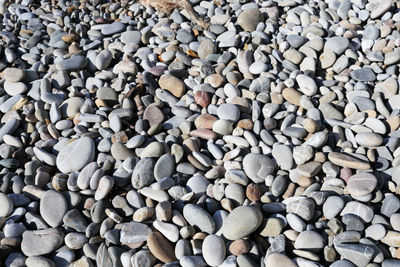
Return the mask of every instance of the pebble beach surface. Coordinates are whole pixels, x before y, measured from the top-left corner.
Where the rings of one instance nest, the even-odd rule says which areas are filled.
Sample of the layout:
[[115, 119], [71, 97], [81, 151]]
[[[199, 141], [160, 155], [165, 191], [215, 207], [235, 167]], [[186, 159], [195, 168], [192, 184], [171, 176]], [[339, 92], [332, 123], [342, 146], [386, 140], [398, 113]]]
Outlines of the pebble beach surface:
[[142, 0], [138, 1], [66, 0], [0, 0], [0, 266], [57, 267], [204, 267], [323, 267], [395, 267], [400, 265], [400, 2], [396, 0], [274, 0], [258, 1], [236, 0]]

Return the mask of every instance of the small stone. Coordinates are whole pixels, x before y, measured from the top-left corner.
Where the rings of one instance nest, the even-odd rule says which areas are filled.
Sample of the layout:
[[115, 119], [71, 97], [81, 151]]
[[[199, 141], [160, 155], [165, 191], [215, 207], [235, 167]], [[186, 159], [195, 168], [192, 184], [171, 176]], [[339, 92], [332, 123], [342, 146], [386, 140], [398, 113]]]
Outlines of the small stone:
[[14, 68], [6, 68], [3, 72], [3, 76], [6, 81], [11, 83], [15, 83], [20, 82], [24, 79], [25, 75], [25, 73], [22, 69]]
[[217, 112], [218, 116], [220, 119], [229, 121], [234, 122], [238, 121], [240, 117], [240, 111], [238, 107], [236, 105], [232, 104], [224, 104], [220, 106], [219, 105]]
[[43, 267], [55, 267], [55, 263], [49, 259], [45, 257], [41, 256], [31, 256], [26, 259], [25, 263], [27, 267], [34, 267], [38, 266]]
[[296, 240], [294, 244], [295, 249], [315, 250], [319, 250], [323, 249], [325, 245], [325, 241], [323, 237], [321, 235], [314, 231], [305, 231], [300, 233]]
[[101, 29], [101, 33], [105, 35], [112, 35], [123, 31], [126, 29], [126, 25], [124, 23], [120, 22], [113, 22], [115, 23], [107, 24], [102, 28]]
[[399, 248], [400, 246], [400, 232], [392, 231], [388, 231], [386, 235], [381, 240], [383, 243], [388, 245], [389, 246]]
[[330, 152], [328, 155], [329, 160], [333, 163], [339, 166], [353, 169], [366, 170], [370, 169], [370, 165], [366, 162], [358, 159], [347, 154], [335, 152]]
[[156, 232], [153, 232], [148, 235], [147, 240], [147, 244], [151, 253], [158, 259], [163, 262], [166, 263], [171, 262], [176, 260], [175, 256], [174, 249], [170, 242], [167, 241], [160, 233]]
[[382, 0], [384, 1], [376, 2], [376, 4], [377, 4], [373, 10], [371, 12], [370, 17], [371, 19], [375, 19], [379, 17], [384, 14], [387, 10], [389, 10], [392, 5], [392, 0]]
[[79, 249], [81, 249], [87, 241], [87, 237], [83, 234], [79, 233], [74, 233], [74, 232], [72, 233], [68, 233], [65, 237], [65, 243], [68, 248], [76, 250]]
[[372, 69], [368, 67], [364, 67], [366, 68], [363, 68], [351, 71], [350, 74], [351, 78], [357, 81], [361, 81], [366, 82], [371, 81], [375, 81], [376, 77], [376, 76]]
[[289, 257], [283, 254], [273, 253], [272, 253], [265, 258], [265, 266], [278, 266], [293, 267], [297, 267], [298, 265], [293, 262]]
[[282, 222], [279, 218], [268, 218], [265, 223], [266, 224], [262, 226], [259, 228], [263, 228], [263, 229], [260, 233], [261, 236], [268, 237], [274, 237], [279, 235], [282, 231], [284, 226]]
[[127, 148], [125, 144], [119, 142], [115, 142], [111, 147], [111, 154], [115, 160], [125, 160], [129, 158], [134, 157], [134, 153], [130, 150]]
[[290, 103], [297, 106], [300, 106], [300, 99], [302, 95], [301, 92], [297, 91], [296, 89], [290, 88], [286, 88], [282, 91], [282, 95], [286, 101], [287, 100]]
[[129, 245], [133, 245], [138, 243], [140, 244], [145, 241], [147, 240], [148, 236], [152, 231], [150, 227], [145, 224], [136, 222], [129, 222], [127, 223], [123, 223], [121, 228], [120, 237], [120, 241], [122, 244]]
[[98, 185], [97, 189], [95, 193], [95, 200], [100, 200], [105, 198], [111, 190], [113, 187], [115, 182], [114, 178], [106, 175], [106, 176], [101, 177], [99, 182]]
[[326, 218], [329, 219], [335, 218], [342, 210], [344, 207], [345, 203], [343, 199], [341, 197], [337, 196], [331, 196], [327, 198], [323, 206], [323, 213]]
[[369, 206], [356, 201], [351, 201], [346, 204], [340, 215], [343, 216], [347, 214], [353, 214], [358, 216], [366, 222], [371, 222], [374, 215], [373, 209]]
[[296, 214], [305, 220], [310, 220], [313, 218], [315, 209], [315, 204], [313, 200], [311, 199], [301, 198], [301, 199], [289, 202], [289, 203], [286, 207], [286, 211], [289, 213], [294, 213]]
[[216, 46], [215, 42], [207, 38], [204, 38], [201, 42], [198, 49], [198, 55], [201, 59], [205, 59], [209, 54], [215, 54], [217, 50], [217, 46]]
[[[341, 37], [331, 37], [333, 38], [328, 38], [326, 42], [325, 43], [325, 48], [332, 50], [335, 54], [340, 55], [345, 52], [349, 45], [349, 41], [347, 38]], [[343, 2], [345, 2], [344, 0]]]
[[203, 91], [196, 91], [196, 93], [194, 95], [195, 102], [202, 107], [206, 107], [210, 104], [211, 100], [211, 99], [208, 93]]
[[151, 184], [154, 180], [154, 168], [155, 164], [153, 159], [149, 158], [142, 158], [136, 165], [132, 174], [131, 182], [134, 188], [136, 189], [140, 189], [146, 186]]
[[175, 164], [174, 157], [170, 154], [163, 154], [157, 161], [154, 167], [154, 176], [157, 181], [161, 180], [162, 178], [172, 176], [175, 170]]
[[289, 49], [283, 53], [284, 58], [296, 65], [300, 64], [304, 57], [304, 55], [300, 52], [295, 49]]
[[180, 79], [168, 74], [164, 74], [166, 75], [161, 76], [159, 82], [159, 84], [160, 88], [164, 89], [172, 93], [174, 96], [179, 98], [182, 97], [185, 92], [185, 85]]
[[139, 44], [141, 39], [141, 33], [138, 31], [126, 31], [121, 34], [121, 41], [125, 44], [130, 44], [134, 43], [135, 44]]
[[336, 245], [335, 246], [335, 247], [339, 254], [344, 258], [352, 262], [357, 266], [365, 266], [370, 262], [372, 258], [375, 254], [375, 250], [369, 245], [363, 244], [351, 244], [341, 243]]

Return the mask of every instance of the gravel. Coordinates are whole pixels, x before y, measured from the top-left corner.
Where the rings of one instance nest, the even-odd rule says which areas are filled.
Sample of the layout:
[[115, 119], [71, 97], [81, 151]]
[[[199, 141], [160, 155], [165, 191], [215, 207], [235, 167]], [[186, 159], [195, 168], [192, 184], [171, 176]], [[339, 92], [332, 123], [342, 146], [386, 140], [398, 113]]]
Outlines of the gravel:
[[124, 267], [171, 266], [300, 266], [399, 266], [400, 258], [399, 140], [400, 114], [399, 72], [400, 66], [400, 3], [392, 0], [276, 1], [197, 1], [179, 0], [99, 1], [21, 1], [0, 1], [0, 262], [6, 266], [120, 266]]

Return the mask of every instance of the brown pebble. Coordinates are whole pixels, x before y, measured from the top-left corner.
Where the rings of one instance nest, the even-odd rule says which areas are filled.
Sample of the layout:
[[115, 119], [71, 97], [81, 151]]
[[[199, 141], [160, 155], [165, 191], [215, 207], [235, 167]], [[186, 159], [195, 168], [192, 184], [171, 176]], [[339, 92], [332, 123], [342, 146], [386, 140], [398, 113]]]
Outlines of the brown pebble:
[[253, 202], [258, 201], [260, 200], [261, 196], [261, 192], [260, 187], [256, 184], [252, 183], [248, 185], [246, 189], [246, 196], [249, 200]]
[[208, 235], [207, 233], [199, 232], [195, 234], [194, 234], [192, 238], [194, 240], [204, 240]]
[[202, 114], [195, 119], [194, 123], [196, 128], [199, 129], [212, 129], [214, 123], [218, 120], [215, 116], [208, 114]]
[[326, 157], [324, 153], [322, 152], [316, 152], [314, 155], [314, 160], [315, 162], [324, 163], [326, 161]]
[[349, 179], [352, 175], [352, 172], [350, 168], [342, 168], [340, 171], [340, 178], [344, 180], [347, 183]]
[[300, 176], [297, 180], [297, 184], [299, 184], [301, 186], [306, 187], [312, 184], [313, 180], [313, 178], [304, 176]]
[[286, 191], [285, 192], [282, 197], [284, 198], [282, 199], [286, 199], [294, 195], [294, 193], [296, 189], [296, 185], [293, 183], [289, 183], [289, 184]]
[[232, 242], [229, 247], [229, 251], [234, 255], [236, 256], [245, 254], [249, 252], [250, 248], [248, 241], [243, 239], [239, 239]]
[[194, 95], [195, 102], [202, 107], [206, 107], [210, 104], [211, 100], [211, 99], [208, 93], [203, 91], [197, 91]]
[[217, 138], [217, 134], [214, 132], [208, 129], [197, 129], [199, 130], [194, 130], [190, 132], [190, 135], [194, 137], [198, 137], [207, 140], [211, 139], [215, 139]]
[[147, 240], [147, 244], [150, 251], [156, 258], [165, 263], [171, 262], [177, 260], [175, 256], [174, 249], [173, 245], [160, 233], [158, 232], [153, 232], [148, 235]]
[[282, 91], [282, 95], [285, 100], [294, 105], [299, 106], [300, 106], [300, 97], [302, 96], [301, 92], [298, 91], [292, 88], [286, 88]]
[[249, 119], [243, 119], [238, 122], [237, 126], [246, 130], [252, 130], [253, 128], [254, 123]]
[[231, 200], [226, 198], [223, 198], [220, 202], [222, 207], [226, 210], [230, 212], [232, 211], [234, 207]]
[[183, 81], [176, 77], [168, 74], [164, 74], [166, 75], [161, 76], [159, 80], [159, 84], [160, 88], [164, 89], [170, 92], [176, 97], [181, 98], [185, 91], [185, 85], [183, 82]]
[[308, 132], [311, 133], [315, 133], [317, 129], [317, 125], [315, 121], [314, 120], [310, 118], [306, 118], [303, 122], [304, 129]]
[[68, 43], [70, 43], [77, 40], [78, 38], [78, 36], [74, 34], [67, 34], [63, 35], [61, 39], [65, 42]]
[[163, 122], [164, 118], [164, 115], [162, 111], [155, 105], [149, 105], [145, 110], [143, 114], [143, 120], [148, 120], [150, 125], [151, 126], [155, 125], [155, 124]]

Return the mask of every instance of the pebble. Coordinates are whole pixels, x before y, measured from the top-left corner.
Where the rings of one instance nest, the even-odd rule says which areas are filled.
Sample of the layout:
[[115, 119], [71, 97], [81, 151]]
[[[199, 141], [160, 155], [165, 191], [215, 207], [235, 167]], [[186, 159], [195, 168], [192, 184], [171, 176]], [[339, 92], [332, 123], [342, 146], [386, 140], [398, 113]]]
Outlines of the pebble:
[[147, 239], [147, 243], [150, 251], [156, 258], [165, 263], [171, 262], [177, 260], [175, 259], [173, 246], [159, 233], [157, 232], [153, 232], [148, 235]]
[[198, 227], [202, 232], [205, 232], [209, 234], [213, 234], [215, 231], [215, 223], [213, 219], [210, 214], [209, 214], [203, 209], [196, 205], [190, 204], [184, 206], [183, 213], [184, 217], [190, 225]]
[[64, 216], [68, 209], [67, 202], [63, 194], [53, 190], [50, 190], [43, 193], [41, 197], [40, 204], [40, 213], [45, 222], [51, 226], [51, 227], [55, 227], [59, 226], [62, 222]]
[[369, 147], [376, 147], [380, 146], [383, 142], [383, 139], [379, 134], [366, 132], [361, 132], [363, 133], [358, 133], [355, 137], [356, 142], [360, 145], [362, 146]]
[[294, 246], [296, 249], [313, 250], [319, 250], [325, 247], [325, 242], [322, 236], [316, 232], [312, 231], [302, 231], [296, 239]]
[[390, 0], [372, 1], [344, 0], [317, 4], [306, 1], [169, 1], [83, 1], [71, 4], [63, 1], [47, 1], [40, 9], [30, 0], [0, 4], [2, 52], [0, 63], [0, 166], [0, 261], [8, 266], [229, 266], [397, 266], [399, 257], [400, 201], [398, 197], [399, 118], [400, 100], [398, 81], [400, 55], [398, 2]]
[[280, 266], [295, 267], [298, 265], [292, 261], [289, 257], [283, 254], [276, 253], [272, 253], [265, 258], [265, 265], [268, 266]]
[[248, 31], [251, 32], [255, 30], [258, 24], [264, 20], [264, 16], [263, 15], [258, 9], [254, 8], [250, 8], [245, 10], [240, 13], [237, 19], [237, 22], [241, 27], [244, 31]]
[[202, 246], [202, 250], [204, 259], [207, 264], [211, 266], [219, 266], [224, 261], [226, 254], [226, 249], [225, 244], [223, 240], [220, 236], [214, 235], [208, 235], [204, 240]]
[[309, 96], [313, 96], [317, 93], [318, 89], [316, 84], [314, 80], [311, 78], [305, 75], [301, 75], [303, 74], [296, 76], [296, 80], [299, 86], [300, 90], [304, 95]]
[[5, 194], [4, 193], [0, 193], [0, 217], [7, 217], [13, 210], [14, 205], [13, 204], [12, 200]]
[[223, 120], [234, 122], [238, 121], [240, 117], [240, 111], [238, 107], [236, 105], [232, 104], [224, 104], [220, 106], [219, 106], [217, 110], [218, 117]]
[[[57, 156], [56, 163], [59, 170], [65, 173], [70, 173], [75, 171], [80, 170], [89, 163], [94, 160], [94, 155], [95, 147], [94, 143], [92, 139], [88, 137], [83, 137], [71, 142], [61, 149]], [[79, 151], [79, 153], [76, 152]]]
[[264, 182], [268, 175], [272, 174], [275, 168], [275, 164], [274, 163], [268, 156], [260, 154], [251, 153], [246, 155], [243, 159], [243, 168], [246, 174], [253, 182], [258, 183]]
[[[252, 207], [241, 206], [234, 209], [228, 216], [224, 221], [222, 228], [223, 234], [226, 238], [230, 240], [234, 240], [246, 237], [255, 231], [261, 225], [262, 219], [261, 213], [257, 209]], [[241, 218], [246, 218], [245, 222]]]
[[37, 230], [29, 231], [25, 231], [22, 236], [21, 249], [23, 253], [27, 256], [39, 256], [47, 254], [56, 250], [63, 242], [63, 238], [64, 236], [61, 230], [53, 228], [46, 229]]
[[347, 188], [351, 195], [358, 197], [364, 196], [370, 194], [376, 188], [377, 184], [377, 180], [375, 176], [373, 174], [369, 173], [357, 173], [350, 177], [348, 181], [347, 182]]
[[179, 79], [178, 78], [167, 74], [160, 77], [159, 84], [160, 88], [164, 89], [168, 91], [174, 95], [176, 97], [182, 97], [185, 91], [185, 84]]

